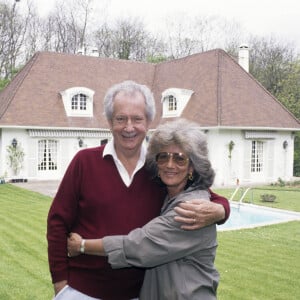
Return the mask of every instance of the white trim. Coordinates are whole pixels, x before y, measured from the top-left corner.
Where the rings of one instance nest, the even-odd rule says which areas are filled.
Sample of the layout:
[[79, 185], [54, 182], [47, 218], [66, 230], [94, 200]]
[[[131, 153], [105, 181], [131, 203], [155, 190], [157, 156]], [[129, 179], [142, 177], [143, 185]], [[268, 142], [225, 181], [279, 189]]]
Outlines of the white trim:
[[106, 132], [101, 131], [85, 130], [42, 130], [30, 129], [29, 128], [28, 133], [30, 137], [54, 137], [58, 138], [63, 137], [79, 137], [79, 136], [83, 138], [86, 137], [92, 137], [101, 138], [105, 136], [106, 137], [110, 137], [110, 131], [104, 131]]
[[277, 133], [274, 131], [245, 131], [245, 139], [275, 139]]

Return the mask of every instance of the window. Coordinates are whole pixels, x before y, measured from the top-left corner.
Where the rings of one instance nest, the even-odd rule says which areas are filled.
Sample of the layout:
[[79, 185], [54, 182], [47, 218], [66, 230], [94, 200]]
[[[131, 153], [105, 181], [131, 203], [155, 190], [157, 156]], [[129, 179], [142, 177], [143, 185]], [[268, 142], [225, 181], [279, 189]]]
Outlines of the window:
[[191, 97], [193, 93], [193, 91], [191, 90], [175, 88], [170, 88], [163, 91], [162, 94], [161, 100], [162, 104], [162, 116], [163, 118], [174, 117], [180, 117], [184, 109], [190, 100]]
[[74, 110], [86, 110], [87, 108], [87, 96], [84, 94], [77, 94], [72, 97], [71, 105], [71, 109]]
[[171, 111], [176, 111], [177, 109], [177, 101], [175, 97], [171, 95], [165, 98], [168, 98], [168, 110]]
[[58, 142], [55, 140], [40, 140], [38, 143], [38, 170], [41, 171], [50, 171], [57, 170], [57, 154]]
[[251, 172], [256, 173], [262, 172], [263, 170], [263, 142], [261, 141], [252, 141], [251, 160]]
[[74, 117], [93, 117], [93, 101], [94, 91], [88, 88], [84, 87], [74, 87], [68, 89], [61, 92], [59, 93], [63, 96], [62, 97], [63, 102], [66, 113], [67, 116]]

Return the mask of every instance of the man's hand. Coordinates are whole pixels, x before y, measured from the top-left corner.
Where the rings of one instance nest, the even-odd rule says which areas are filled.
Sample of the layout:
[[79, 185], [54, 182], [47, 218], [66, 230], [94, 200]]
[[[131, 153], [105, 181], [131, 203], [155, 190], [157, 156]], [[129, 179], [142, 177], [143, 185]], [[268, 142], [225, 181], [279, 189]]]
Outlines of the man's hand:
[[68, 252], [68, 256], [71, 257], [77, 256], [80, 255], [80, 249], [82, 238], [79, 234], [75, 233], [70, 233], [68, 240], [68, 244], [67, 246]]
[[184, 224], [180, 228], [187, 230], [193, 230], [201, 228], [215, 223], [225, 218], [225, 211], [223, 206], [219, 204], [210, 201], [198, 199], [195, 199], [190, 201], [181, 203], [176, 207], [174, 209], [179, 216], [175, 216], [175, 220]]
[[57, 295], [67, 284], [67, 280], [63, 280], [58, 282], [57, 282], [53, 284], [55, 295]]

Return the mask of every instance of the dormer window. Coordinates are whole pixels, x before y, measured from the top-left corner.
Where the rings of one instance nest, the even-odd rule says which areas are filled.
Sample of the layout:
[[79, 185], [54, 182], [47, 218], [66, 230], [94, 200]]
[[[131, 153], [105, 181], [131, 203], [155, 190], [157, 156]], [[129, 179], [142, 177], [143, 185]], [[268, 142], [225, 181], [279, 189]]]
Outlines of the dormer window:
[[61, 92], [62, 97], [65, 109], [67, 116], [76, 117], [93, 117], [93, 101], [94, 91], [90, 89], [83, 87], [74, 87]]
[[162, 94], [163, 116], [163, 117], [167, 118], [168, 117], [179, 117], [190, 99], [192, 94], [193, 94], [193, 91], [185, 89], [173, 88], [172, 88], [165, 90]]

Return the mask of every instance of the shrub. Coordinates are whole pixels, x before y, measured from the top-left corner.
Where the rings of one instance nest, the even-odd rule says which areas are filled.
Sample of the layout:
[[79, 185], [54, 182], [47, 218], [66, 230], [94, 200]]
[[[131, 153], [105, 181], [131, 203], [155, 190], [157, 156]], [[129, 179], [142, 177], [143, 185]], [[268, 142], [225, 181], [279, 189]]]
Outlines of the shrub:
[[264, 195], [260, 195], [262, 203], [263, 202], [275, 202], [276, 196], [272, 194], [262, 194]]

